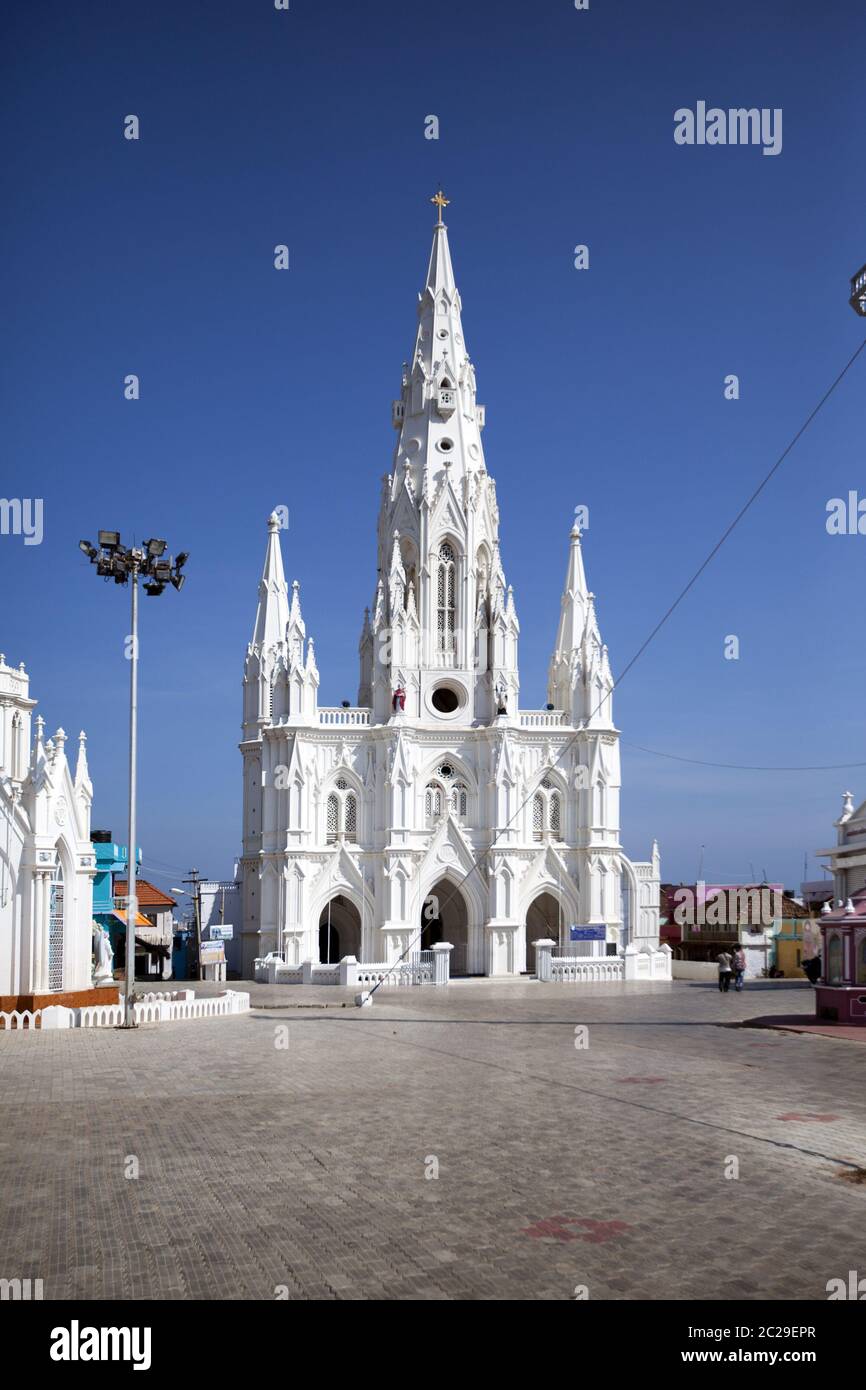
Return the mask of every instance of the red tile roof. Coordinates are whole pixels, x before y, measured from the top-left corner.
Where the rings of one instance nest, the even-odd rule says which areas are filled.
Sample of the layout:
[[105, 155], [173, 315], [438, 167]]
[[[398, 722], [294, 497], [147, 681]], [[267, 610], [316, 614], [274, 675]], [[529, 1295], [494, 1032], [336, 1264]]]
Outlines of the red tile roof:
[[[136, 889], [139, 908], [146, 907], [176, 907], [176, 900], [164, 893], [145, 879], [136, 879]], [[117, 878], [114, 883], [114, 897], [126, 899], [128, 888], [127, 880]]]

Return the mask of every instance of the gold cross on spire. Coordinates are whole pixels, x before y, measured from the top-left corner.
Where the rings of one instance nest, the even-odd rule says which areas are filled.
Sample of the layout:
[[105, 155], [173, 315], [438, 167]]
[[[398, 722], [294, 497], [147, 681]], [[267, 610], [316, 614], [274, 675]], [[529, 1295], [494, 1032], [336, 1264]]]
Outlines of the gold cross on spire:
[[449, 204], [450, 200], [446, 198], [440, 188], [430, 201], [438, 207], [438, 220], [436, 225], [440, 226], [444, 225], [442, 221], [442, 212], [445, 206]]

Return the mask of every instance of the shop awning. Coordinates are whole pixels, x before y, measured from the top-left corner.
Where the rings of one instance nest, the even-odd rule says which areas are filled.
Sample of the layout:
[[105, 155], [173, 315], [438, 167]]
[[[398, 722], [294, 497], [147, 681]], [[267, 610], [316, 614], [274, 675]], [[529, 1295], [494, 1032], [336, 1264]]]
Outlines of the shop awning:
[[[151, 927], [152, 923], [144, 916], [140, 913], [136, 914], [135, 926], [147, 928]], [[110, 915], [117, 919], [125, 928], [127, 924], [127, 920], [126, 913], [121, 910], [115, 910]]]

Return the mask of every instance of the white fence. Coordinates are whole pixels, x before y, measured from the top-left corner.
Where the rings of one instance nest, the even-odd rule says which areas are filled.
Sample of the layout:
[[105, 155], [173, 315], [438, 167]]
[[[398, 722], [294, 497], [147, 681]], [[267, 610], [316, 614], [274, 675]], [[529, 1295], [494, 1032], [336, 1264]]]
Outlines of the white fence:
[[595, 958], [565, 956], [550, 958], [550, 981], [557, 983], [587, 983], [624, 980], [625, 976], [624, 971], [624, 961], [621, 957]]
[[[172, 993], [147, 994], [132, 1006], [135, 1024], [140, 1024], [234, 1015], [250, 1011], [250, 996], [246, 992], [232, 991], [213, 997], [196, 997], [192, 991], [183, 990]], [[72, 1009], [57, 1005], [44, 1007], [33, 1012], [25, 1011], [0, 1012], [0, 1030], [86, 1028], [119, 1026], [123, 1022], [124, 1006], [120, 1003], [110, 1005], [102, 1004]]]
[[535, 941], [536, 959], [536, 977], [540, 982], [563, 983], [589, 983], [619, 981], [671, 981], [671, 949], [665, 944], [655, 946], [633, 942], [626, 946], [624, 953], [616, 956], [604, 956], [552, 955], [557, 943], [548, 939]]
[[296, 985], [337, 985], [367, 988], [374, 985], [403, 986], [448, 983], [451, 944], [441, 943], [431, 949], [411, 953], [405, 960], [390, 965], [386, 962], [360, 963], [352, 956], [344, 957], [339, 963], [321, 964], [310, 960], [288, 966], [276, 952], [254, 961], [254, 978], [257, 983]]
[[20, 1031], [25, 1030], [32, 1030], [38, 1026], [37, 1021], [41, 1014], [41, 1010], [32, 1011], [26, 1010], [20, 1011], [14, 1010], [9, 1012], [0, 1012], [0, 1028]]

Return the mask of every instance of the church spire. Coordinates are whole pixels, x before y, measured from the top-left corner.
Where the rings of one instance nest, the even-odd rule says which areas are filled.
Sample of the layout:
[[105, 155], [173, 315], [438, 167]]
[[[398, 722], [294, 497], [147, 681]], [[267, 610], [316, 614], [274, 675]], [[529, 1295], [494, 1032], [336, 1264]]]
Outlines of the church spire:
[[609, 664], [607, 648], [603, 645], [595, 612], [594, 595], [588, 588], [584, 568], [579, 524], [575, 523], [570, 534], [569, 557], [556, 641], [548, 672], [548, 700], [556, 708], [570, 712], [571, 721], [576, 724], [584, 720], [607, 723], [611, 721], [610, 697], [614, 684]]
[[[511, 695], [510, 712], [516, 710], [518, 621], [499, 558], [499, 514], [494, 484], [486, 469], [482, 440], [484, 408], [477, 404], [475, 372], [466, 348], [460, 294], [456, 284], [443, 212], [449, 201], [440, 189], [431, 200], [437, 211], [425, 279], [418, 297], [415, 348], [403, 368], [400, 399], [392, 403], [392, 421], [399, 433], [391, 472], [383, 479], [378, 528], [378, 584], [371, 629], [377, 635], [389, 624], [389, 642], [374, 641], [362, 640], [360, 690], [370, 693], [376, 721], [390, 718], [395, 687], [404, 687], [406, 718], [437, 719], [455, 697], [463, 720], [494, 718], [494, 685], [505, 682]], [[475, 665], [479, 640], [483, 666]], [[476, 621], [482, 599], [482, 624]]]
[[587, 586], [581, 546], [581, 534], [579, 525], [575, 522], [570, 534], [569, 553], [566, 577], [561, 602], [561, 611], [552, 665], [570, 656], [571, 652], [580, 647], [584, 634], [588, 609], [592, 597]]
[[289, 603], [279, 538], [281, 524], [279, 515], [274, 511], [268, 518], [268, 541], [264, 565], [258, 592], [259, 596], [254, 631], [250, 645], [262, 653], [285, 639], [289, 618]]
[[439, 219], [434, 227], [434, 235], [425, 284], [426, 290], [433, 295], [444, 293], [451, 299], [455, 294], [456, 288], [447, 235], [447, 227], [442, 220], [442, 209], [449, 202], [440, 191], [430, 202], [437, 203], [439, 210]]

